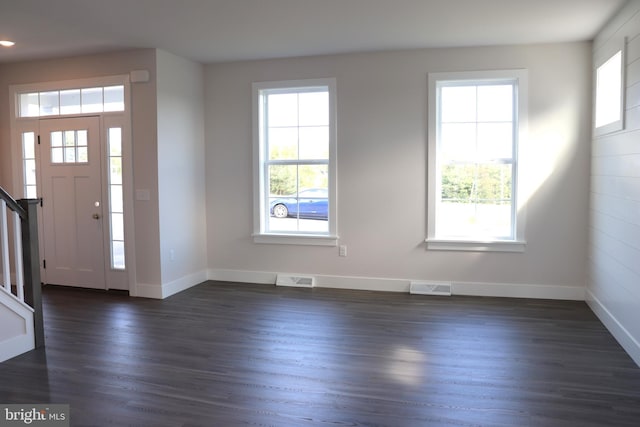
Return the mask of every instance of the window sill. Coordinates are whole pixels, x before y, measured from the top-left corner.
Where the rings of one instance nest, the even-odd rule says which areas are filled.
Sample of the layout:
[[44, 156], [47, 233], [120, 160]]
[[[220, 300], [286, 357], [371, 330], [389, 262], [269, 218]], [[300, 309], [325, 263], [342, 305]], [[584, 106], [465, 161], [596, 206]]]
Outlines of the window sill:
[[338, 236], [297, 235], [293, 234], [254, 234], [253, 237], [254, 243], [265, 244], [278, 244], [299, 245], [322, 246], [329, 246], [333, 247], [337, 246]]
[[521, 253], [525, 251], [526, 243], [525, 241], [482, 241], [460, 240], [426, 239], [427, 249], [430, 250], [453, 251], [491, 252], [512, 252]]

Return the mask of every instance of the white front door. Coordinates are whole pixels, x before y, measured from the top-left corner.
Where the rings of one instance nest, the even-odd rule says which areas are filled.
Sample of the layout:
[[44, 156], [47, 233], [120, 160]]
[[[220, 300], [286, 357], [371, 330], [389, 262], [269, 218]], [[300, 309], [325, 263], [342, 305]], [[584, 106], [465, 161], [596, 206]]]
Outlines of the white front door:
[[45, 283], [90, 288], [105, 289], [104, 232], [102, 189], [102, 146], [99, 117], [73, 118], [40, 120], [41, 185], [44, 244]]

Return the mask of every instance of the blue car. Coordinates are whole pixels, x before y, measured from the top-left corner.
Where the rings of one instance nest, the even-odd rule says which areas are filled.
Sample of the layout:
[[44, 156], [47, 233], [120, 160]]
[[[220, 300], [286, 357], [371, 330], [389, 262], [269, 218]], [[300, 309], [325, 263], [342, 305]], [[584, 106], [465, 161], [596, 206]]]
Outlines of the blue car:
[[297, 196], [284, 196], [276, 198], [272, 198], [270, 202], [270, 214], [276, 218], [297, 217], [299, 218], [328, 219], [328, 190], [323, 188], [317, 188], [315, 189], [307, 189], [299, 192]]

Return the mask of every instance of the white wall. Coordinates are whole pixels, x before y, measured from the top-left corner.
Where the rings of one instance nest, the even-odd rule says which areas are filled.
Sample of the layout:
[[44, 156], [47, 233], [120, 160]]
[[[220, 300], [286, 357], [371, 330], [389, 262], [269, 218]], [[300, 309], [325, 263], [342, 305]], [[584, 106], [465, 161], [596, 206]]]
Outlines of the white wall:
[[[591, 43], [549, 45], [417, 50], [216, 64], [206, 66], [207, 209], [209, 266], [213, 278], [251, 277], [247, 272], [296, 272], [330, 276], [404, 279], [397, 282], [389, 281], [386, 289], [404, 290], [406, 279], [453, 281], [466, 293], [486, 293], [486, 284], [497, 284], [504, 295], [520, 286], [533, 285], [522, 296], [535, 288], [536, 296], [583, 298], [586, 277], [591, 80]], [[496, 69], [529, 68], [530, 98], [530, 143], [522, 147], [521, 170], [526, 179], [523, 196], [528, 197], [525, 254], [427, 251], [423, 242], [426, 235], [426, 192], [427, 72]], [[338, 133], [338, 231], [341, 244], [348, 245], [348, 257], [339, 257], [338, 248], [258, 244], [252, 241], [252, 173], [251, 82], [262, 81], [314, 78], [337, 77]]]
[[592, 144], [591, 203], [588, 294], [587, 299], [592, 308], [640, 366], [640, 141], [640, 1], [631, 1], [603, 30], [594, 41], [593, 58], [599, 58], [621, 37], [627, 37], [626, 94], [625, 129], [602, 137], [594, 137]]
[[158, 50], [156, 54], [157, 63], [158, 177], [160, 227], [160, 248], [162, 279], [162, 298], [185, 288], [206, 280], [206, 242], [204, 134], [204, 66], [163, 51]]

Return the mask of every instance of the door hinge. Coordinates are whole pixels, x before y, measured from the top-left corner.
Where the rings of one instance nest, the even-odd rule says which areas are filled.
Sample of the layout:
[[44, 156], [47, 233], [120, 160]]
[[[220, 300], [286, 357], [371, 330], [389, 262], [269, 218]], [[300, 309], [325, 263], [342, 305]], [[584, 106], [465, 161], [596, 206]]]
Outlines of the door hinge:
[[37, 138], [37, 144], [40, 145], [41, 143], [40, 139], [40, 135], [38, 135]]
[[43, 269], [46, 269], [46, 260], [47, 259], [43, 260]]
[[42, 196], [39, 200], [41, 208], [42, 206], [43, 208], [43, 200]]

